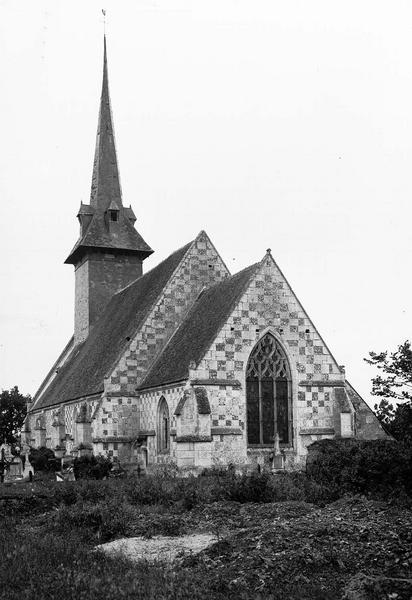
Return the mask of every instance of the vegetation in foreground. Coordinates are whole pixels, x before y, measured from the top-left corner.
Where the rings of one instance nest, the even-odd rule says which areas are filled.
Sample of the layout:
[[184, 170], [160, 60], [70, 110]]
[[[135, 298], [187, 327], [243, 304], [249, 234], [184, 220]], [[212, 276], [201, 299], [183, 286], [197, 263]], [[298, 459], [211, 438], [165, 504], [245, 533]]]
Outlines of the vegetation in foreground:
[[[328, 485], [323, 465], [331, 456], [330, 450], [318, 453], [310, 476], [300, 473], [273, 476], [268, 474], [236, 475], [233, 470], [207, 472], [203, 477], [177, 478], [167, 469], [141, 479], [129, 478], [100, 481], [84, 480], [60, 484], [46, 479], [27, 486], [12, 486], [0, 488], [0, 598], [5, 600], [52, 599], [186, 599], [224, 598], [290, 600], [320, 599], [409, 600], [412, 592], [412, 513], [410, 509], [410, 484], [406, 477], [411, 455], [401, 457], [394, 477], [387, 476], [384, 486], [362, 483], [365, 472], [364, 452], [344, 444], [340, 450], [335, 448], [334, 462], [342, 460], [341, 468], [334, 471]], [[93, 549], [97, 544], [117, 538], [132, 536], [178, 535], [197, 532], [213, 533], [218, 541], [199, 555], [183, 557], [177, 564], [132, 562], [124, 558], [109, 557]], [[357, 487], [368, 495], [346, 495], [357, 479]], [[381, 454], [393, 452], [380, 443]]]
[[[263, 504], [223, 502], [197, 506], [190, 511], [179, 512], [179, 520], [188, 531], [220, 531], [220, 540], [200, 555], [186, 558], [174, 568], [167, 564], [132, 563], [122, 558], [112, 558], [95, 551], [85, 542], [80, 528], [55, 530], [44, 514], [31, 521], [11, 519], [3, 521], [0, 548], [3, 558], [0, 569], [0, 597], [8, 600], [36, 598], [89, 599], [134, 598], [185, 599], [227, 598], [322, 599], [343, 598], [348, 585], [361, 585], [360, 577], [370, 577], [366, 582], [371, 593], [363, 598], [405, 600], [410, 597], [411, 555], [411, 512], [403, 508], [390, 506], [386, 503], [358, 498], [341, 500], [320, 509], [299, 501]], [[146, 518], [154, 522], [176, 518], [176, 512], [170, 509], [161, 512], [157, 506], [143, 514], [136, 506], [135, 519]]]

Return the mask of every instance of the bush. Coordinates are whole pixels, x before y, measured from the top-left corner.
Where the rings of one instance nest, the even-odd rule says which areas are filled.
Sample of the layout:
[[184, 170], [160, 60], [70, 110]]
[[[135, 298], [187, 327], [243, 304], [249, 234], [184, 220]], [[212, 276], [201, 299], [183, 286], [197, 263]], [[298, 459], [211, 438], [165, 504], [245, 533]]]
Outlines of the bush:
[[346, 493], [351, 493], [367, 495], [383, 498], [394, 497], [400, 493], [412, 496], [412, 447], [392, 440], [343, 440], [324, 440], [316, 442], [309, 447], [309, 453], [306, 470], [309, 478], [320, 484], [328, 486], [332, 495], [341, 496]]
[[184, 522], [181, 516], [170, 514], [160, 514], [146, 512], [140, 515], [140, 520], [135, 526], [135, 535], [143, 536], [149, 538], [150, 538], [156, 535], [173, 536], [179, 536], [185, 534], [186, 530]]
[[60, 482], [55, 484], [54, 489], [54, 495], [57, 504], [61, 503], [68, 506], [74, 504], [79, 500], [92, 503], [96, 503], [111, 497], [115, 496], [119, 489], [113, 485], [111, 481], [101, 481], [81, 479], [79, 481], [73, 482]]
[[175, 478], [168, 478], [149, 475], [143, 479], [130, 479], [125, 481], [125, 496], [132, 504], [169, 506], [175, 503], [183, 510], [191, 510], [196, 505], [228, 500], [242, 503], [251, 502], [260, 503], [290, 501], [303, 501], [323, 505], [334, 500], [337, 496], [332, 493], [330, 487], [308, 479], [304, 473], [283, 473], [276, 475], [266, 472], [237, 475], [233, 469], [219, 470], [217, 474], [209, 470], [205, 471], [201, 477]]
[[29, 459], [35, 471], [45, 471], [49, 472], [58, 471], [61, 466], [61, 461], [56, 458], [52, 450], [45, 447], [41, 447], [36, 449], [30, 448]]
[[235, 475], [235, 466], [231, 463], [229, 463], [228, 466], [218, 465], [214, 465], [211, 467], [204, 468], [200, 474], [201, 476], [206, 477], [223, 477], [229, 475]]
[[131, 502], [145, 505], [160, 504], [168, 506], [174, 501], [174, 493], [177, 486], [177, 480], [170, 480], [162, 476], [151, 475], [143, 478], [126, 480], [126, 490], [127, 496]]
[[109, 458], [97, 456], [83, 456], [74, 460], [74, 464], [73, 466], [76, 479], [102, 479], [108, 476], [113, 465]]
[[62, 503], [67, 506], [72, 505], [76, 503], [78, 498], [76, 490], [75, 484], [71, 482], [59, 482], [58, 486], [55, 487], [54, 491], [54, 495], [57, 504]]
[[87, 530], [96, 535], [97, 539], [101, 542], [106, 542], [115, 538], [133, 535], [134, 532], [133, 525], [136, 519], [136, 510], [127, 504], [110, 501], [96, 503], [98, 504], [79, 501], [71, 506], [62, 506], [56, 514], [55, 523], [60, 530], [64, 532], [74, 529]]
[[248, 502], [268, 502], [272, 501], [271, 476], [267, 473], [262, 473], [254, 472], [249, 475], [244, 474], [239, 476], [228, 474], [228, 476], [221, 480], [223, 486], [224, 494], [226, 499], [243, 503]]

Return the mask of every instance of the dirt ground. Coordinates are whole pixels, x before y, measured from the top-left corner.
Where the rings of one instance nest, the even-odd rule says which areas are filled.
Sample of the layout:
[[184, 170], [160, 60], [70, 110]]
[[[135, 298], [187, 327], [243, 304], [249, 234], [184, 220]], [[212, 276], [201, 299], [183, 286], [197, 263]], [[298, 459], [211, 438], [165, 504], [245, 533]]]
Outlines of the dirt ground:
[[210, 505], [191, 512], [192, 523], [202, 528], [213, 522], [215, 531], [220, 531], [220, 541], [211, 546], [191, 560], [192, 567], [206, 568], [214, 579], [223, 578], [230, 581], [235, 589], [243, 586], [255, 590], [261, 597], [278, 598], [296, 597], [296, 590], [301, 588], [301, 598], [344, 598], [348, 600], [410, 600], [412, 596], [412, 514], [410, 510], [394, 506], [387, 503], [354, 498], [344, 499], [322, 508], [298, 502], [288, 502], [265, 505]]
[[233, 598], [240, 589], [253, 590], [257, 598], [296, 598], [296, 590], [301, 590], [301, 598], [343, 598], [347, 600], [410, 600], [412, 596], [412, 512], [386, 503], [357, 498], [347, 498], [322, 508], [301, 502], [284, 502], [268, 504], [241, 504], [234, 502], [222, 502], [196, 507], [184, 515], [185, 526], [191, 535], [176, 537], [157, 536], [150, 540], [139, 538], [115, 541], [105, 545], [110, 550], [121, 548], [123, 553], [133, 559], [180, 561], [176, 567], [206, 572], [212, 586], [224, 581], [233, 591]]
[[[124, 555], [139, 563], [156, 562], [155, 569], [164, 564], [166, 573], [172, 567], [175, 576], [182, 579], [206, 582], [211, 597], [283, 600], [412, 600], [412, 510], [398, 503], [369, 500], [364, 497], [347, 497], [321, 508], [301, 501], [265, 503], [243, 503], [228, 501], [197, 504], [189, 510], [175, 504], [165, 507], [133, 505], [132, 510], [136, 512], [136, 524], [152, 519], [158, 514], [163, 518], [176, 519], [183, 524], [178, 536], [150, 535], [136, 540], [136, 532], [124, 539], [110, 541], [106, 547], [112, 551], [120, 546]], [[2, 488], [3, 496], [34, 494], [44, 500], [44, 509], [36, 514], [26, 513], [19, 528], [40, 537], [44, 533], [59, 536], [53, 520], [64, 509], [54, 506], [49, 509], [47, 483], [38, 482], [33, 486]], [[90, 547], [91, 554], [98, 544], [97, 539]]]

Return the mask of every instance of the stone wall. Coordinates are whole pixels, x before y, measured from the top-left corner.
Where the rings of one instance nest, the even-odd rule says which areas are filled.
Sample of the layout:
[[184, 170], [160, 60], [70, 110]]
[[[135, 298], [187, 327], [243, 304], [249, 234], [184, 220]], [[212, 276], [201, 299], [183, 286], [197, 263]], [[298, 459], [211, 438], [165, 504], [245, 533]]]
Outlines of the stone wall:
[[355, 411], [355, 425], [356, 437], [360, 439], [382, 439], [390, 437], [385, 431], [380, 424], [372, 410], [367, 404], [352, 387], [348, 382], [346, 388], [348, 394]]
[[[203, 359], [190, 375], [201, 383], [213, 381], [217, 384], [211, 392], [212, 404], [212, 426], [238, 427], [245, 433], [245, 378], [248, 359], [257, 341], [269, 330], [273, 333], [284, 349], [290, 363], [292, 374], [292, 406], [294, 426], [293, 437], [293, 447], [288, 460], [294, 462], [294, 453], [298, 462], [303, 463], [307, 446], [316, 440], [339, 435], [341, 431], [335, 431], [336, 421], [335, 389], [345, 386], [344, 374], [300, 304], [280, 270], [268, 253], [244, 294]], [[236, 391], [224, 381], [240, 383]], [[247, 444], [244, 435], [237, 444]], [[225, 444], [223, 452], [230, 452], [229, 444]], [[249, 458], [253, 460], [253, 451], [248, 451]]]
[[127, 393], [134, 392], [153, 361], [182, 320], [202, 289], [220, 281], [229, 275], [226, 267], [206, 234], [202, 231], [192, 245], [171, 279], [143, 325], [131, 341], [129, 347], [105, 383], [105, 392]]
[[[117, 457], [125, 462], [139, 460], [143, 455], [149, 464], [174, 462], [181, 466], [202, 468], [213, 465], [263, 465], [269, 461], [270, 448], [248, 448], [246, 430], [246, 404], [245, 381], [248, 359], [256, 343], [269, 331], [277, 338], [289, 360], [292, 378], [293, 445], [284, 449], [287, 468], [304, 465], [307, 446], [319, 439], [350, 435], [363, 438], [386, 437], [374, 414], [346, 381], [344, 371], [336, 362], [270, 255], [266, 256], [238, 303], [199, 364], [191, 366], [188, 381], [139, 392], [135, 390], [147, 369], [183, 318], [187, 310], [203, 287], [227, 277], [227, 270], [206, 235], [202, 233], [194, 242], [141, 329], [131, 341], [129, 347], [105, 383], [105, 391], [102, 397], [83, 398], [61, 407], [57, 416], [56, 407], [28, 416], [26, 438], [33, 445], [46, 444], [53, 448], [64, 433], [67, 451], [71, 451], [86, 438], [76, 422], [82, 403], [87, 400], [90, 411], [90, 432], [94, 453]], [[158, 409], [161, 398], [166, 400], [170, 417], [170, 447], [165, 451], [157, 452]], [[195, 394], [203, 389], [209, 405], [208, 411], [199, 408]]]
[[142, 275], [142, 261], [140, 256], [116, 254], [109, 251], [104, 253], [94, 252], [89, 254], [80, 264], [76, 265], [75, 274], [75, 344], [82, 342], [87, 336], [91, 327], [101, 314], [112, 296]]

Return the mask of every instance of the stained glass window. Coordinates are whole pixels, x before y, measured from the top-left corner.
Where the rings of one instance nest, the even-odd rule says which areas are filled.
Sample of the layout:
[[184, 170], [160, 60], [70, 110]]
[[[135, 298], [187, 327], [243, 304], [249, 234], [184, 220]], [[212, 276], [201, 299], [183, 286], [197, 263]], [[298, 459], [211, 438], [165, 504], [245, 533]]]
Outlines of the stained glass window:
[[248, 441], [249, 445], [273, 445], [276, 432], [280, 435], [280, 443], [291, 444], [292, 426], [291, 403], [291, 381], [288, 360], [283, 350], [274, 337], [268, 333], [258, 343], [248, 361], [246, 377], [247, 419]]
[[162, 397], [159, 402], [158, 413], [158, 452], [165, 452], [169, 451], [170, 446], [169, 411], [167, 403], [164, 397]]

